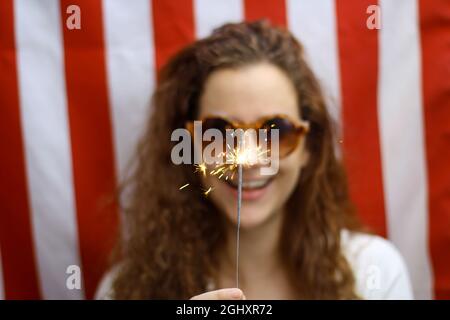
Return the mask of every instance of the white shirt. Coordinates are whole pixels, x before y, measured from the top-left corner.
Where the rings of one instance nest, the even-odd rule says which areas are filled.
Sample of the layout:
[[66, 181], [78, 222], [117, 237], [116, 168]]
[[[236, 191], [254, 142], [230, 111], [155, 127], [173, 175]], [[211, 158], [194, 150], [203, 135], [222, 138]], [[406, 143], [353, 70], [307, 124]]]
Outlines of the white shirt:
[[401, 255], [392, 243], [381, 237], [367, 234], [350, 232], [346, 230], [342, 232], [341, 243], [344, 254], [351, 266], [356, 280], [356, 291], [358, 295], [364, 299], [376, 300], [405, 299], [413, 299], [412, 289], [410, 283], [408, 271]]
[[[381, 237], [373, 235], [362, 233], [351, 232], [344, 230], [341, 235], [341, 243], [343, 252], [347, 259], [354, 273], [356, 284], [356, 292], [360, 298], [371, 300], [412, 299], [413, 297], [408, 272], [402, 257], [392, 243]], [[97, 290], [96, 299], [109, 299], [113, 296], [111, 290], [114, 277], [117, 272], [117, 267], [105, 275], [100, 284]]]

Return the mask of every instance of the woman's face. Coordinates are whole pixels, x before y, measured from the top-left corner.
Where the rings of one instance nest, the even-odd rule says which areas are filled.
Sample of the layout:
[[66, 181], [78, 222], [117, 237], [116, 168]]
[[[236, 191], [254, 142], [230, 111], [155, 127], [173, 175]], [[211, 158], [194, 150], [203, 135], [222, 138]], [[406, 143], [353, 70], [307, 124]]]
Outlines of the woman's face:
[[[222, 116], [246, 123], [252, 123], [266, 116], [278, 115], [283, 114], [294, 120], [300, 120], [296, 91], [290, 79], [276, 66], [266, 63], [261, 63], [235, 69], [224, 69], [213, 72], [207, 79], [203, 93], [200, 100], [200, 117], [211, 116]], [[261, 174], [260, 167], [255, 166], [243, 169], [243, 184], [241, 218], [241, 227], [250, 228], [261, 224], [280, 212], [293, 191], [298, 181], [301, 169], [307, 162], [307, 155], [303, 140], [296, 149], [286, 157], [282, 158], [279, 163], [279, 169], [277, 173], [269, 176]], [[234, 184], [212, 175], [207, 175], [202, 182], [204, 189], [213, 188], [208, 196], [219, 209], [233, 223], [237, 223], [237, 190]]]

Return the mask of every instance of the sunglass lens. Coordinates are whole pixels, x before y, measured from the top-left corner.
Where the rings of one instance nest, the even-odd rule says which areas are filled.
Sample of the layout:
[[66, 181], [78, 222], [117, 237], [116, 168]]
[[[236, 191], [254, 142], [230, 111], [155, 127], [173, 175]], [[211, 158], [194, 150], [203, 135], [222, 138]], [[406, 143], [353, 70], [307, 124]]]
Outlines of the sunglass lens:
[[272, 145], [273, 141], [271, 141], [271, 130], [276, 129], [278, 130], [279, 138], [279, 157], [285, 157], [296, 148], [298, 142], [299, 136], [299, 131], [293, 123], [288, 119], [280, 117], [276, 117], [266, 121], [261, 128], [267, 129], [267, 137], [271, 148], [273, 148]]
[[214, 129], [220, 131], [220, 132], [224, 138], [226, 134], [226, 129], [232, 129], [233, 127], [230, 122], [224, 119], [218, 118], [208, 118], [203, 121], [202, 125], [203, 133], [207, 130], [210, 129]]

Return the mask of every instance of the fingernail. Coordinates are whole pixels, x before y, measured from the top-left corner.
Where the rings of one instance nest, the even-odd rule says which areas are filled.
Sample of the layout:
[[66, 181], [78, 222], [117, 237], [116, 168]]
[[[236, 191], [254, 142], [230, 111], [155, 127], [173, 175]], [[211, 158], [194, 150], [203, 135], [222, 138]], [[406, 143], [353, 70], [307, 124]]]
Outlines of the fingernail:
[[235, 299], [237, 300], [242, 299], [243, 293], [241, 290], [236, 288], [237, 289], [230, 289], [230, 292], [229, 293], [231, 298]]

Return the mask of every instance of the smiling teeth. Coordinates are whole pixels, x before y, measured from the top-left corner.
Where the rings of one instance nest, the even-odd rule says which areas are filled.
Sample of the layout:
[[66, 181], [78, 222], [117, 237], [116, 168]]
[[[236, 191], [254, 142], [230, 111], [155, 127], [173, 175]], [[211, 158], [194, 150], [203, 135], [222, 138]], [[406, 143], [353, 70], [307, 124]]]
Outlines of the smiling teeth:
[[258, 188], [262, 187], [267, 184], [268, 180], [256, 180], [254, 181], [244, 181], [242, 185], [244, 187], [242, 188], [250, 189], [254, 188]]
[[[259, 180], [243, 181], [242, 187], [244, 188], [242, 189], [256, 189], [261, 188], [265, 186], [269, 183], [270, 179], [265, 179], [267, 180]], [[227, 182], [232, 186], [235, 188], [237, 188], [237, 181], [232, 181], [228, 180]]]

